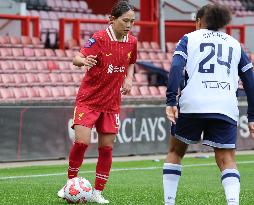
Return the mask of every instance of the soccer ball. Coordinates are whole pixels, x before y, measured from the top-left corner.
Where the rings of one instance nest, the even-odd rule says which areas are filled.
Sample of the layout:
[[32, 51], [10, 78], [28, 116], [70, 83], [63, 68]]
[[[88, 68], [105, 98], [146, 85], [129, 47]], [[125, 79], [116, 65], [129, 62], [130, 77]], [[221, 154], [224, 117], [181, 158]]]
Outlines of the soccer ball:
[[64, 187], [64, 192], [66, 201], [69, 203], [74, 203], [78, 204], [81, 203], [85, 203], [91, 199], [92, 195], [92, 187], [89, 181], [81, 177], [74, 177], [76, 178], [69, 179]]

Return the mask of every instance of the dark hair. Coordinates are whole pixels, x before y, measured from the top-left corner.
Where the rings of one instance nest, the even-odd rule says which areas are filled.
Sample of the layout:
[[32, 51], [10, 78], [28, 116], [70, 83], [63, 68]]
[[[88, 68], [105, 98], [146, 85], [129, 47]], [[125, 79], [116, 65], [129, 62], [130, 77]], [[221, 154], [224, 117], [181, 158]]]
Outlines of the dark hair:
[[129, 2], [127, 1], [121, 0], [117, 2], [113, 7], [111, 12], [111, 16], [114, 16], [116, 19], [121, 16], [125, 13], [129, 11], [130, 10], [134, 10], [134, 9], [133, 5], [129, 4]]
[[210, 4], [208, 4], [199, 9], [196, 15], [196, 21], [199, 17], [199, 19], [204, 18], [204, 20], [207, 25], [207, 29], [216, 31], [221, 28], [222, 28], [228, 24], [231, 20], [231, 13], [229, 9], [225, 6], [216, 4], [212, 5]]

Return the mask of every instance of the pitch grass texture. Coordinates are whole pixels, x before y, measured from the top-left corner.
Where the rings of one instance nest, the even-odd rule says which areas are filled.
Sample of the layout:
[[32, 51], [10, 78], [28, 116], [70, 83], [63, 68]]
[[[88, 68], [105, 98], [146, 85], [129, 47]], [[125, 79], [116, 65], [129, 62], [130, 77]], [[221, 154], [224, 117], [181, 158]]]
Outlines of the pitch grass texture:
[[[59, 189], [66, 183], [66, 177], [65, 172], [68, 165], [62, 166], [37, 166], [20, 168], [0, 169], [0, 205], [63, 205], [68, 203], [58, 198], [56, 194]], [[152, 161], [120, 162], [113, 163], [113, 167], [114, 171], [112, 171], [106, 188], [104, 192], [105, 198], [110, 200], [110, 204], [115, 205], [163, 205], [162, 171], [163, 159], [158, 162]], [[220, 182], [220, 173], [216, 165], [213, 156], [208, 159], [186, 158], [183, 162], [184, 167], [180, 181], [177, 197], [176, 205], [226, 205], [223, 188]], [[237, 157], [238, 167], [241, 174], [241, 205], [254, 205], [254, 156], [246, 155]], [[86, 178], [93, 183], [94, 179], [95, 164], [84, 164], [81, 169], [82, 173], [79, 175]], [[3, 179], [8, 176], [21, 176], [21, 178]], [[149, 169], [141, 169], [137, 170], [137, 168], [151, 168]], [[38, 174], [43, 176], [32, 177]], [[25, 178], [22, 176], [30, 176]], [[86, 204], [91, 205], [91, 203]]]

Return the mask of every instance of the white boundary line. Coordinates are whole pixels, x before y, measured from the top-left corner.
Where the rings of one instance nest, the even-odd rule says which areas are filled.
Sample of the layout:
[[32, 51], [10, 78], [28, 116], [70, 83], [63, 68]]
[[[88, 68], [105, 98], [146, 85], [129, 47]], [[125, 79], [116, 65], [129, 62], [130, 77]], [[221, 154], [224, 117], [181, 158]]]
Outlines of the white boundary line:
[[[15, 176], [0, 177], [0, 180], [15, 179], [33, 178], [38, 177], [58, 176], [62, 176], [67, 174], [65, 171], [64, 173], [60, 173], [44, 174], [31, 175]], [[134, 171], [149, 170], [162, 169], [162, 167], [145, 167], [143, 168], [124, 168], [112, 169], [111, 172], [128, 171]], [[199, 167], [214, 166], [217, 164], [215, 163], [207, 163], [205, 164], [195, 164], [183, 165], [184, 168], [193, 167]], [[241, 162], [237, 162], [237, 164], [254, 164], [254, 161], [239, 161]], [[79, 173], [85, 174], [88, 173], [93, 173], [96, 171], [92, 170], [94, 171], [80, 171]]]

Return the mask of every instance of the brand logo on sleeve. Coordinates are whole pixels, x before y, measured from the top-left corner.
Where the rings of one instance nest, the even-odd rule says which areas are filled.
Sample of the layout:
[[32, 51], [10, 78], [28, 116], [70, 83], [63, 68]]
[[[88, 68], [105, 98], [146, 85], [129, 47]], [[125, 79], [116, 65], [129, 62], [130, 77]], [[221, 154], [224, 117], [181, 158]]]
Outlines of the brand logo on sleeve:
[[84, 47], [87, 48], [89, 48], [97, 41], [93, 38], [91, 38], [86, 42]]

